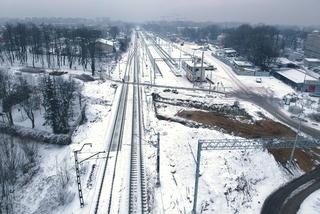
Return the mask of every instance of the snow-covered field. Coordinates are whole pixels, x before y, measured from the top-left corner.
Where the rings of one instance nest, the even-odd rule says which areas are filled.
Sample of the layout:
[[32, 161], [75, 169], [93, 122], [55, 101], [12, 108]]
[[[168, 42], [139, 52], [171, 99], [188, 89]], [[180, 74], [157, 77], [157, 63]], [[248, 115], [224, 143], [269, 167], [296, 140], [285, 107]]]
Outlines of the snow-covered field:
[[[206, 151], [202, 152], [198, 206], [198, 212], [207, 213], [258, 213], [262, 206], [264, 199], [273, 191], [292, 178], [275, 160], [273, 156], [266, 151], [258, 150], [249, 150], [247, 151]], [[156, 119], [151, 102], [151, 97], [145, 110], [148, 113], [145, 119], [148, 127], [153, 127], [155, 132], [160, 132], [160, 158], [161, 162], [160, 173], [161, 186], [154, 189], [155, 195], [155, 199], [153, 213], [191, 213], [193, 198], [195, 171], [195, 161], [197, 150], [197, 143], [199, 139], [231, 139], [236, 137], [214, 130], [199, 128], [190, 128], [178, 123], [169, 122]], [[152, 182], [155, 182], [155, 168], [156, 148], [152, 145], [146, 147], [148, 175], [152, 177]], [[188, 97], [193, 100], [204, 98], [197, 98], [188, 92], [185, 96], [183, 91], [178, 91], [182, 93], [177, 95], [171, 95], [181, 98]], [[223, 101], [224, 98], [214, 98], [215, 103], [232, 103], [232, 101]], [[154, 131], [149, 131], [149, 137], [150, 141], [155, 141]], [[245, 109], [249, 109], [253, 112], [261, 109], [249, 107], [251, 105], [244, 105]]]
[[[296, 171], [294, 176], [288, 174], [286, 170], [267, 151], [257, 150], [250, 150], [246, 151], [202, 151], [198, 206], [197, 211], [203, 213], [259, 213], [264, 201], [269, 194], [294, 177], [304, 173], [300, 171]], [[180, 124], [156, 119], [153, 108], [151, 95], [147, 97], [148, 102], [144, 111], [148, 113], [145, 119], [147, 126], [154, 128], [149, 131], [149, 142], [146, 146], [147, 174], [150, 178], [149, 182], [154, 185], [156, 181], [156, 140], [155, 133], [160, 132], [160, 158], [161, 162], [160, 171], [161, 187], [153, 187], [154, 195], [153, 213], [190, 213], [192, 209], [195, 173], [195, 161], [197, 149], [197, 143], [199, 139], [227, 139], [235, 137], [215, 130], [199, 128], [190, 128]], [[256, 83], [256, 77], [239, 77], [239, 80], [249, 88], [262, 94], [282, 99], [283, 96], [295, 90], [273, 77], [262, 77], [262, 83]], [[237, 90], [237, 86], [224, 69], [230, 69], [206, 52], [206, 60], [218, 69], [212, 73], [214, 82], [220, 82], [230, 90]], [[175, 98], [197, 100], [205, 100], [211, 103], [231, 103], [235, 100], [229, 100], [224, 97], [215, 96], [212, 100], [202, 92], [192, 93], [179, 90], [179, 95], [171, 94], [169, 98]], [[241, 101], [240, 105], [255, 117], [258, 110], [268, 117], [274, 120], [273, 116], [253, 104]], [[172, 116], [178, 111], [183, 108], [167, 106], [162, 113]], [[192, 53], [200, 54], [193, 50], [200, 48], [195, 45], [186, 44], [182, 50]], [[166, 79], [164, 83], [178, 85], [185, 84], [176, 77]], [[162, 71], [170, 73], [170, 69], [160, 65]], [[173, 57], [178, 57], [179, 51], [171, 51]], [[162, 81], [158, 76], [156, 82]]]

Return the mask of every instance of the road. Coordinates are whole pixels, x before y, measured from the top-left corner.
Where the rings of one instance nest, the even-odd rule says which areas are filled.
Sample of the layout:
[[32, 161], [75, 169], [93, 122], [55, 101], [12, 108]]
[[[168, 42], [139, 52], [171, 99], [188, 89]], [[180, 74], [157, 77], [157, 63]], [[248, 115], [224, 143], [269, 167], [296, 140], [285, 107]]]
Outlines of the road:
[[299, 209], [302, 202], [312, 193], [320, 188], [320, 169], [319, 167], [314, 170], [308, 173], [307, 173], [300, 177], [295, 179], [279, 189], [273, 193], [266, 199], [262, 208], [261, 214], [292, 214], [296, 213]]

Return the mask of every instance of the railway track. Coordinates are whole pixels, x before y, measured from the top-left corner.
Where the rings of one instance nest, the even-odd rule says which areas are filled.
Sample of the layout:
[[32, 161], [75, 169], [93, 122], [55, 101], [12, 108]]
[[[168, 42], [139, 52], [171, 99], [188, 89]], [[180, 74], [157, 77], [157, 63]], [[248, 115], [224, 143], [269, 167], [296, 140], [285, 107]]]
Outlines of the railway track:
[[[128, 93], [129, 84], [124, 83], [121, 89], [119, 101], [112, 133], [110, 142], [107, 149], [107, 154], [106, 159], [103, 166], [103, 170], [102, 179], [100, 184], [97, 198], [94, 211], [95, 214], [100, 213], [111, 213], [111, 205], [113, 194], [113, 190], [116, 172], [119, 152], [121, 149], [123, 136], [124, 124], [125, 119]], [[127, 75], [131, 68], [133, 59], [135, 55], [136, 48], [134, 48], [133, 52], [129, 55], [127, 64], [126, 66], [124, 79], [128, 80]], [[111, 182], [106, 183], [106, 176], [111, 174]], [[108, 193], [108, 195], [105, 194]]]
[[129, 213], [148, 213], [147, 190], [146, 192], [144, 161], [143, 163], [142, 140], [141, 112], [141, 99], [139, 82], [139, 76], [140, 68], [138, 52], [135, 56], [134, 65], [134, 80], [137, 84], [133, 86], [133, 101], [132, 126], [131, 150], [130, 163], [130, 177], [129, 200]]

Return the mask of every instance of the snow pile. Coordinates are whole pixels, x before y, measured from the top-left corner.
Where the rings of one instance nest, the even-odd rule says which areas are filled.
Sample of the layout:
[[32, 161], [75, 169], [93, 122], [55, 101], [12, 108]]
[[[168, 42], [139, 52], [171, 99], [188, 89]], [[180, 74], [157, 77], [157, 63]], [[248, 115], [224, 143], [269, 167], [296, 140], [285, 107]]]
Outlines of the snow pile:
[[305, 199], [306, 200], [302, 203], [298, 212], [298, 214], [319, 214], [320, 206], [320, 190], [317, 191], [313, 193]]

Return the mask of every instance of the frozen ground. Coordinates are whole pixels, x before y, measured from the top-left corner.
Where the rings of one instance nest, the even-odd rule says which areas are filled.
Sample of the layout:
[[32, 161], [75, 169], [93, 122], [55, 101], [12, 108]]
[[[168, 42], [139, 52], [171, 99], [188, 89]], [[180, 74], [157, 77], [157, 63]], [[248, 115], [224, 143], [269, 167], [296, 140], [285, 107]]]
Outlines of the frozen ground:
[[[207, 151], [202, 153], [198, 206], [198, 212], [207, 213], [259, 213], [265, 198], [273, 191], [294, 177], [304, 173], [297, 170], [294, 176], [289, 175], [275, 160], [273, 156], [266, 151], [258, 150], [249, 150], [247, 151]], [[180, 124], [156, 119], [152, 104], [152, 96], [147, 96], [147, 105], [144, 110], [147, 114], [145, 118], [146, 127], [151, 127], [147, 138], [149, 143], [146, 144], [147, 172], [149, 182], [153, 187], [156, 180], [155, 166], [156, 162], [155, 133], [160, 132], [160, 155], [161, 163], [160, 174], [161, 186], [153, 188], [149, 191], [154, 192], [154, 201], [152, 213], [190, 213], [192, 209], [195, 167], [195, 159], [198, 139], [223, 139], [235, 137], [218, 131], [200, 128], [190, 128]], [[294, 92], [292, 88], [272, 77], [267, 77], [262, 79], [263, 84], [256, 83], [256, 78], [242, 78], [239, 80], [252, 90], [257, 90], [261, 93], [279, 98], [288, 93]], [[237, 90], [237, 86], [225, 70], [230, 68], [211, 56], [210, 53], [206, 53], [206, 60], [218, 69], [212, 73], [213, 81], [221, 84], [229, 90]], [[176, 97], [181, 99], [204, 100], [215, 103], [231, 103], [235, 101], [224, 97], [208, 97], [203, 93], [184, 92], [180, 90], [178, 95], [171, 94], [170, 98]], [[262, 109], [246, 102], [240, 102], [241, 107], [245, 108], [256, 119], [258, 110], [262, 112], [268, 117], [275, 119]], [[183, 51], [199, 55], [198, 45], [187, 44], [183, 47]], [[174, 116], [179, 107], [169, 107], [162, 112]], [[182, 84], [176, 77], [166, 79], [166, 83]], [[159, 66], [166, 72], [171, 69]], [[176, 58], [179, 52], [172, 51]], [[161, 81], [158, 77], [156, 81]]]
[[[202, 153], [200, 182], [199, 189], [198, 212], [207, 213], [258, 213], [262, 206], [264, 199], [273, 191], [292, 178], [275, 160], [273, 156], [266, 151], [258, 150], [250, 150], [246, 151], [206, 151]], [[195, 160], [197, 149], [197, 141], [200, 139], [229, 139], [235, 137], [218, 131], [200, 128], [189, 128], [180, 124], [156, 119], [154, 113], [151, 103], [151, 98], [149, 95], [145, 112], [148, 112], [146, 120], [147, 127], [153, 127], [154, 131], [149, 131], [149, 141], [155, 142], [154, 132], [160, 132], [161, 164], [160, 175], [161, 187], [153, 189], [155, 194], [154, 208], [153, 213], [187, 213], [191, 212], [193, 199], [195, 166]], [[189, 92], [179, 91], [178, 95], [168, 95], [168, 93], [159, 92], [163, 96], [174, 98], [197, 100], [201, 101], [205, 100], [209, 103], [226, 103], [231, 104], [235, 101], [221, 97], [209, 98], [202, 94], [193, 94]], [[148, 163], [147, 168], [147, 175], [151, 177], [150, 183], [155, 182], [155, 166], [156, 150], [153, 145], [148, 144], [146, 151]], [[268, 116], [266, 112], [248, 103], [240, 103], [241, 107], [246, 108], [254, 117], [258, 119], [256, 112], [261, 111]], [[180, 109], [178, 108], [169, 108], [164, 111], [168, 114], [173, 115]], [[297, 172], [297, 175], [302, 172]]]
[[[18, 201], [16, 213], [88, 213], [91, 208], [93, 197], [96, 193], [96, 186], [94, 186], [102, 161], [102, 155], [97, 157], [101, 159], [93, 159], [81, 164], [81, 180], [86, 207], [81, 210], [79, 202], [75, 179], [74, 158], [73, 151], [81, 148], [86, 143], [91, 143], [92, 147], [84, 147], [83, 153], [79, 154], [79, 159], [81, 160], [99, 151], [103, 151], [106, 146], [106, 138], [109, 122], [112, 116], [111, 111], [112, 104], [115, 102], [114, 97], [116, 97], [117, 87], [114, 87], [114, 82], [108, 81], [98, 81], [83, 83], [83, 95], [87, 102], [86, 116], [87, 121], [76, 130], [73, 137], [73, 144], [61, 147], [57, 146], [39, 144], [39, 150], [40, 156], [39, 161], [40, 167], [38, 173], [24, 186], [17, 192]], [[59, 191], [60, 186], [58, 173], [65, 168], [71, 181], [65, 189], [68, 199], [63, 205], [59, 200]]]

